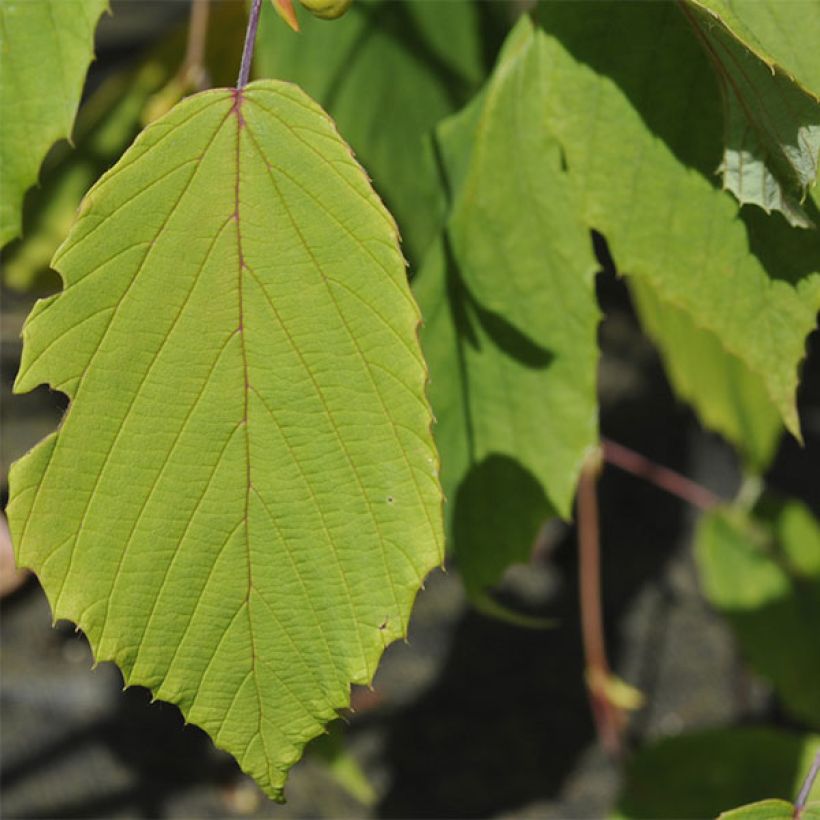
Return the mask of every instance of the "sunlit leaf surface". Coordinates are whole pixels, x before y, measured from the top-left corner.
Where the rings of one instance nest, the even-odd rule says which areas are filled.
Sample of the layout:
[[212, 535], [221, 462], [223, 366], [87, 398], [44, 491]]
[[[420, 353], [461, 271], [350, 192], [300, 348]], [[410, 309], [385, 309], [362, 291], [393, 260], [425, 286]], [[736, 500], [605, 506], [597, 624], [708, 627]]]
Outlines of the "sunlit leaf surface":
[[45, 381], [73, 399], [61, 427], [12, 468], [10, 518], [20, 563], [36, 569], [57, 617], [73, 620], [87, 633], [97, 658], [116, 660], [128, 682], [150, 687], [159, 698], [175, 702], [274, 797], [280, 796], [287, 769], [299, 758], [303, 745], [349, 701], [349, 684], [370, 682], [384, 646], [405, 633], [411, 604], [427, 572], [441, 560], [440, 492], [424, 387], [426, 372], [416, 338], [418, 313], [408, 288], [394, 224], [324, 112], [295, 86], [259, 81], [240, 93], [222, 89], [189, 98], [148, 128], [85, 199], [81, 215], [53, 263], [65, 280], [64, 291], [36, 306], [24, 330], [24, 355], [16, 388], [24, 392]]

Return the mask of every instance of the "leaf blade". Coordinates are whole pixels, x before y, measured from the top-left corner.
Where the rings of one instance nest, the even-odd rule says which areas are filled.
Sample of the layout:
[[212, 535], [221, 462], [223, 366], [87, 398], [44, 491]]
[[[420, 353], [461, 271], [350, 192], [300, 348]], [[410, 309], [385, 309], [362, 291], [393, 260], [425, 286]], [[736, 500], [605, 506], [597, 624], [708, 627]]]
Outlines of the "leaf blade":
[[763, 727], [732, 727], [701, 730], [661, 739], [641, 750], [630, 763], [614, 815], [618, 818], [651, 818], [667, 815], [672, 806], [680, 817], [715, 817], [732, 806], [774, 797], [790, 802], [797, 793], [803, 777], [820, 745], [820, 735], [800, 734]]
[[[725, 187], [733, 193], [741, 204], [752, 203], [766, 211], [779, 210], [792, 226], [811, 228], [815, 225], [802, 206], [806, 193], [816, 180], [820, 147], [820, 99], [799, 85], [775, 63], [755, 54], [750, 43], [737, 37], [722, 20], [695, 1], [680, 6], [696, 32], [712, 62], [721, 86], [724, 105], [725, 141], [723, 159], [720, 167]], [[803, 26], [794, 26], [796, 14], [778, 4], [769, 6], [770, 21], [761, 30], [762, 35], [791, 21], [791, 29], [803, 28], [802, 36], [808, 36], [806, 29], [814, 28], [819, 38], [818, 15], [799, 15]]]
[[[692, 322], [718, 337], [723, 347], [761, 380], [769, 399], [790, 432], [799, 437], [799, 423], [795, 402], [798, 366], [805, 354], [805, 338], [815, 326], [820, 299], [820, 246], [812, 231], [802, 249], [799, 276], [782, 275], [779, 262], [772, 263], [745, 222], [737, 218], [737, 202], [713, 185], [712, 176], [720, 155], [720, 115], [718, 91], [707, 61], [683, 17], [673, 5], [620, 2], [599, 4], [596, 15], [576, 15], [564, 4], [543, 4], [537, 11], [556, 91], [549, 99], [548, 122], [566, 153], [568, 165], [582, 192], [584, 214], [589, 225], [605, 235], [619, 270], [650, 285], [662, 301], [688, 314]], [[611, 49], [613, 31], [631, 39], [635, 46], [627, 55]]]
[[73, 401], [58, 433], [13, 467], [10, 511], [20, 560], [39, 572], [57, 617], [69, 617], [87, 632], [98, 658], [116, 659], [129, 682], [147, 685], [212, 734], [276, 798], [303, 745], [347, 702], [350, 682], [368, 683], [384, 645], [404, 634], [412, 600], [426, 573], [441, 560], [440, 501], [424, 386], [426, 371], [414, 335], [419, 316], [407, 287], [393, 223], [323, 112], [294, 86], [260, 81], [241, 94], [222, 89], [189, 98], [147, 130], [86, 198], [81, 216], [53, 263], [66, 279], [66, 289], [35, 311], [27, 324], [19, 391], [45, 380], [68, 391]]
[[477, 5], [461, 0], [445, 3], [355, 2], [347, 14], [332, 25], [311, 16], [303, 16], [299, 36], [282, 26], [267, 6], [263, 7], [254, 70], [257, 76], [275, 77], [297, 83], [326, 108], [374, 180], [374, 186], [400, 224], [406, 253], [412, 263], [419, 264], [441, 221], [426, 140], [438, 121], [465, 104], [484, 77], [481, 35], [489, 29], [483, 18], [491, 14], [492, 4]]
[[87, 68], [93, 57], [93, 36], [98, 18], [108, 7], [108, 0], [25, 0], [9, 0], [0, 7], [0, 28], [2, 39], [0, 70], [3, 76], [0, 93], [0, 116], [4, 124], [0, 137], [0, 161], [2, 165], [4, 194], [0, 206], [0, 248], [20, 233], [22, 202], [26, 190], [36, 182], [40, 165], [49, 147], [57, 140], [69, 137], [79, 103]]
[[820, 626], [820, 528], [811, 513], [798, 502], [790, 502], [764, 516], [746, 517], [719, 510], [711, 513], [699, 523], [695, 546], [698, 568], [706, 597], [727, 619], [734, 631], [741, 649], [753, 668], [771, 682], [789, 712], [812, 727], [820, 726], [820, 694], [804, 683], [820, 675], [820, 655], [808, 650]]
[[541, 523], [556, 515], [569, 519], [578, 475], [585, 456], [597, 441], [596, 332], [599, 316], [594, 289], [595, 262], [589, 233], [582, 221], [575, 188], [562, 168], [558, 142], [540, 125], [545, 98], [550, 92], [532, 24], [524, 17], [510, 36], [483, 95], [439, 128], [438, 147], [453, 203], [446, 231], [428, 255], [414, 286], [426, 320], [421, 337], [433, 376], [430, 394], [438, 422], [435, 432], [442, 455], [442, 480], [448, 501], [448, 520], [459, 565], [473, 599], [496, 581], [510, 563], [527, 560]]

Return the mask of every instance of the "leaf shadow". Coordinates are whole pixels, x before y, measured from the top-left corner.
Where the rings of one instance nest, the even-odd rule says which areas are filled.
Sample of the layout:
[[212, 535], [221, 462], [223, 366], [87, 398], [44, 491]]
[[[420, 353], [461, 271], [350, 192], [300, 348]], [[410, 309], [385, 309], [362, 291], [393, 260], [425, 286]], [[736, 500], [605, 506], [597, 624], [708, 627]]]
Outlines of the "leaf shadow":
[[[150, 704], [150, 693], [142, 687], [130, 687], [112, 698], [113, 711], [61, 734], [54, 734], [47, 743], [34, 746], [32, 753], [5, 765], [0, 775], [5, 791], [15, 788], [31, 793], [44, 778], [51, 767], [69, 765], [68, 771], [81, 765], [85, 754], [102, 746], [129, 772], [131, 782], [128, 786], [106, 790], [103, 785], [75, 799], [44, 803], [40, 794], [39, 807], [17, 815], [22, 818], [104, 818], [127, 811], [130, 816], [155, 818], [167, 816], [169, 804], [175, 795], [202, 785], [229, 784], [237, 779], [239, 771], [234, 759], [215, 749], [206, 733], [192, 725], [183, 726], [181, 715], [175, 706], [160, 701]], [[70, 640], [85, 640], [72, 634]]]
[[[780, 213], [767, 214], [761, 208], [749, 205], [740, 209], [739, 217], [746, 226], [750, 250], [759, 260], [770, 277], [795, 285], [807, 277], [820, 271], [820, 230], [791, 227]], [[814, 225], [820, 225], [820, 210], [810, 197], [801, 206]]]
[[[597, 4], [595, 15], [580, 15], [574, 3], [548, 3], [539, 8], [538, 19], [549, 34], [557, 38], [576, 60], [587, 65], [596, 73], [611, 80], [627, 98], [648, 129], [663, 141], [680, 162], [698, 171], [715, 186], [720, 187], [716, 172], [722, 153], [722, 114], [720, 94], [714, 72], [705, 53], [682, 13], [673, 3], [646, 3], [634, 0], [605, 0]], [[678, 107], [687, 115], [680, 118]]]
[[[433, 685], [414, 701], [390, 714], [384, 758], [394, 777], [377, 810], [380, 817], [487, 817], [514, 813], [522, 807], [551, 816], [567, 816], [570, 808], [579, 809], [566, 792], [569, 775], [591, 785], [605, 779], [600, 762], [592, 772], [582, 760], [596, 739], [586, 695], [578, 613], [576, 533], [571, 528], [546, 556], [555, 585], [554, 595], [537, 614], [555, 621], [557, 627], [542, 632], [517, 628], [466, 609], [454, 630], [448, 655]], [[675, 555], [686, 519], [678, 502], [626, 474], [606, 469], [601, 480], [600, 498], [604, 556], [602, 571], [606, 637], [614, 669], [629, 651], [638, 655], [638, 678], [632, 681], [652, 700], [658, 687], [670, 685], [651, 668], [676, 626], [670, 617], [653, 621], [649, 635], [644, 624], [628, 626], [628, 616], [640, 591], [657, 581]], [[603, 406], [602, 428], [606, 435], [637, 446], [659, 462], [678, 466], [686, 458], [693, 417], [680, 407], [666, 385], [659, 362], [654, 358], [645, 368], [646, 392], [633, 392]], [[507, 483], [511, 493], [537, 494], [532, 477], [515, 461], [493, 454], [475, 465], [455, 499], [454, 525], [462, 535], [476, 537], [471, 505], [481, 505], [500, 521], [514, 512], [518, 501], [512, 497], [503, 502], [486, 491], [490, 483]], [[628, 299], [623, 283], [610, 274], [601, 299], [605, 307], [620, 306]], [[601, 796], [587, 793], [584, 816], [601, 816]], [[636, 652], [627, 648], [637, 642], [642, 648]]]
[[506, 568], [515, 563], [526, 563], [530, 557], [534, 538], [543, 522], [556, 515], [544, 493], [541, 483], [515, 459], [503, 454], [493, 453], [472, 466], [459, 485], [453, 504], [453, 545], [457, 564], [469, 591], [481, 592], [497, 582]]
[[477, 351], [481, 351], [481, 342], [475, 327], [476, 322], [494, 345], [510, 358], [527, 367], [534, 369], [544, 369], [553, 361], [554, 355], [550, 350], [529, 337], [501, 314], [485, 308], [471, 292], [462, 275], [449, 238], [445, 233], [443, 243], [446, 266], [446, 289], [451, 312], [460, 342], [468, 344]]
[[332, 110], [354, 62], [365, 53], [364, 46], [376, 31], [389, 38], [395, 48], [403, 52], [421, 67], [432, 71], [436, 76], [454, 108], [460, 107], [469, 98], [472, 82], [432, 47], [405, 4], [400, 2], [384, 2], [376, 4], [354, 4], [350, 12], [364, 18], [365, 22], [341, 64], [346, 67], [344, 72], [339, 72], [328, 88], [324, 101], [325, 107]]

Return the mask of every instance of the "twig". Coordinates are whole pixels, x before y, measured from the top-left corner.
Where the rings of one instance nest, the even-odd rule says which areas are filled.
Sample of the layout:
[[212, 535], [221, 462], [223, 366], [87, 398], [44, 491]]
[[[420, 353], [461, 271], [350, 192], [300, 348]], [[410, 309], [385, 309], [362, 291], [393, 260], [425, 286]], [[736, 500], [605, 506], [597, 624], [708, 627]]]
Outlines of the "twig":
[[603, 438], [602, 443], [603, 457], [606, 462], [643, 479], [698, 508], [707, 511], [724, 503], [723, 499], [709, 490], [675, 471], [658, 464], [622, 445]]
[[601, 599], [600, 572], [599, 521], [596, 483], [601, 466], [601, 453], [598, 449], [585, 463], [579, 479], [578, 500], [579, 588], [583, 645], [590, 702], [600, 742], [610, 756], [620, 759], [622, 751], [620, 731], [622, 716], [619, 709], [608, 696], [606, 689], [610, 676], [605, 647]]
[[188, 81], [198, 90], [202, 90], [205, 73], [205, 51], [208, 27], [209, 7], [209, 0], [192, 0], [186, 54], [179, 74], [182, 81]]
[[795, 803], [795, 809], [794, 814], [795, 820], [799, 820], [805, 807], [815, 780], [820, 772], [820, 750], [815, 755], [813, 762], [805, 778]]
[[259, 20], [261, 5], [261, 0], [254, 0], [250, 11], [248, 24], [242, 57], [241, 64], [236, 87], [241, 90], [247, 85], [249, 78], [251, 63]]

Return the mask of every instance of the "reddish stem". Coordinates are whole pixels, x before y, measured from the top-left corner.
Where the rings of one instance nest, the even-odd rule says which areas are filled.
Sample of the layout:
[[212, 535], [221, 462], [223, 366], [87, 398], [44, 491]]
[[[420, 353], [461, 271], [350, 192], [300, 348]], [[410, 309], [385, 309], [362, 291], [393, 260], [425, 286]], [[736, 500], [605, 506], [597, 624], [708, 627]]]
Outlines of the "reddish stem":
[[183, 82], [190, 81], [197, 90], [203, 90], [205, 75], [205, 50], [208, 30], [209, 0], [192, 0], [186, 54], [178, 76]]
[[805, 778], [795, 803], [795, 809], [794, 814], [795, 820], [799, 820], [807, 803], [814, 782], [820, 772], [820, 750], [815, 755], [813, 762]]
[[591, 706], [600, 742], [610, 756], [617, 758], [621, 757], [622, 747], [620, 732], [622, 717], [620, 710], [610, 701], [605, 689], [610, 673], [605, 647], [601, 598], [599, 532], [599, 520], [596, 483], [601, 464], [601, 452], [597, 451], [586, 462], [580, 475], [577, 500], [578, 522], [580, 610], [588, 689]]
[[239, 74], [237, 82], [237, 89], [242, 89], [248, 83], [254, 46], [257, 32], [261, 7], [261, 0], [254, 0], [251, 7]]
[[675, 471], [658, 464], [622, 445], [603, 438], [602, 443], [603, 457], [606, 462], [647, 481], [677, 497], [702, 510], [707, 511], [725, 502], [721, 498], [709, 490]]

